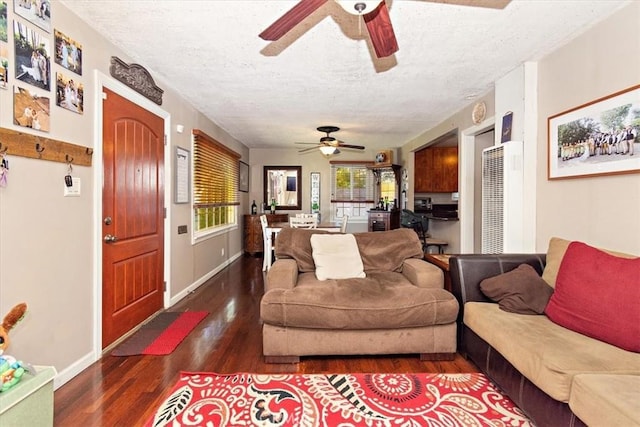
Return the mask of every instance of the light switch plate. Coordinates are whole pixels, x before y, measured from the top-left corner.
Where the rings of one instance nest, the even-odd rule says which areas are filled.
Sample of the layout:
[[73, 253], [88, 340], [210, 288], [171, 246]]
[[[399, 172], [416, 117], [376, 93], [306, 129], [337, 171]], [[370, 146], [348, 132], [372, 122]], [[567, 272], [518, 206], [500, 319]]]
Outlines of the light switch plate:
[[67, 187], [63, 182], [64, 190], [64, 197], [79, 197], [81, 193], [81, 181], [79, 177], [72, 177], [72, 187]]

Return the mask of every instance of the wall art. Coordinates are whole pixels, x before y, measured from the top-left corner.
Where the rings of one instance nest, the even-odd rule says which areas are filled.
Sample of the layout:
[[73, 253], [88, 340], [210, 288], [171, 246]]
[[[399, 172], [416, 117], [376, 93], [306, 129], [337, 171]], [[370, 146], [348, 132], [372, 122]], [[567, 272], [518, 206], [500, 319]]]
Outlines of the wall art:
[[56, 29], [54, 31], [54, 40], [55, 48], [54, 61], [63, 67], [80, 75], [82, 75], [82, 45]]
[[0, 1], [0, 41], [7, 42], [8, 40], [8, 35], [7, 14], [7, 3], [3, 1]]
[[0, 42], [0, 88], [7, 89], [8, 85], [9, 60], [8, 49], [8, 44]]
[[51, 28], [51, 7], [50, 0], [14, 0], [14, 12], [19, 16], [36, 25], [49, 33]]
[[246, 162], [239, 161], [239, 185], [238, 189], [242, 192], [249, 192], [249, 166]]
[[14, 124], [40, 131], [46, 132], [50, 132], [50, 98], [37, 95], [22, 87], [14, 86]]
[[57, 71], [56, 76], [56, 105], [79, 114], [83, 114], [83, 109], [84, 89], [82, 83], [78, 81], [75, 81], [67, 76]]
[[42, 89], [50, 90], [50, 41], [39, 32], [18, 21], [14, 21], [15, 66], [15, 71], [16, 79], [35, 86]]
[[640, 84], [595, 100], [555, 115], [548, 118], [548, 180], [603, 175], [640, 172]]

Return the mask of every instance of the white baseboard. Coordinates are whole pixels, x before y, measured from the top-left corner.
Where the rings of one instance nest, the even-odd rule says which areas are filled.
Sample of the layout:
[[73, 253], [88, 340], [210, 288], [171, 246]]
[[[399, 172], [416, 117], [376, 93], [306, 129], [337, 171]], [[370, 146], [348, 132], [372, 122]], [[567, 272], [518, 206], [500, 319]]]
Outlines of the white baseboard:
[[79, 359], [74, 363], [62, 371], [57, 373], [54, 379], [54, 390], [56, 390], [60, 387], [65, 384], [87, 368], [96, 361], [93, 352], [89, 352], [83, 357]]
[[[58, 373], [54, 379], [54, 391], [65, 384], [86, 369], [97, 360], [92, 351], [76, 361], [71, 365]], [[171, 298], [171, 306], [175, 305], [178, 302], [207, 281], [209, 279], [222, 270], [244, 254], [240, 252], [231, 257], [219, 266], [199, 279], [183, 291]]]
[[243, 255], [243, 252], [238, 252], [240, 253], [235, 254], [228, 259], [216, 268], [203, 276], [179, 293], [175, 295], [170, 299], [170, 303], [169, 307], [171, 307], [187, 296], [189, 294], [194, 291], [212, 277], [232, 263], [234, 261]]

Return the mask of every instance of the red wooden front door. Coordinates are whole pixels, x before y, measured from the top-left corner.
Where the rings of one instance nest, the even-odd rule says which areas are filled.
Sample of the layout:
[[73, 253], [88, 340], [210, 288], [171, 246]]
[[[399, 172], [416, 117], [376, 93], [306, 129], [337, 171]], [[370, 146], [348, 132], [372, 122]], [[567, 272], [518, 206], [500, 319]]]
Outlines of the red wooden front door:
[[106, 347], [162, 308], [164, 283], [164, 123], [163, 119], [107, 89], [103, 88], [106, 98], [103, 102], [103, 155], [104, 177], [103, 190], [102, 259], [102, 348]]

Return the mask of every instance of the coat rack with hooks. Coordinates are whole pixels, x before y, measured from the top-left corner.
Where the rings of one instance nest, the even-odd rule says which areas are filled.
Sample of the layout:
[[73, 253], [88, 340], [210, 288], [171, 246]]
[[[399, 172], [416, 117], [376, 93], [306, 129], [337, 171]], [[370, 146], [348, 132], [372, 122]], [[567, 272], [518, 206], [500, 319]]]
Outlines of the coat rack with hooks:
[[92, 160], [93, 149], [88, 147], [78, 145], [36, 135], [21, 132], [0, 127], [0, 154], [4, 154], [32, 158], [59, 162], [82, 166], [91, 166]]

